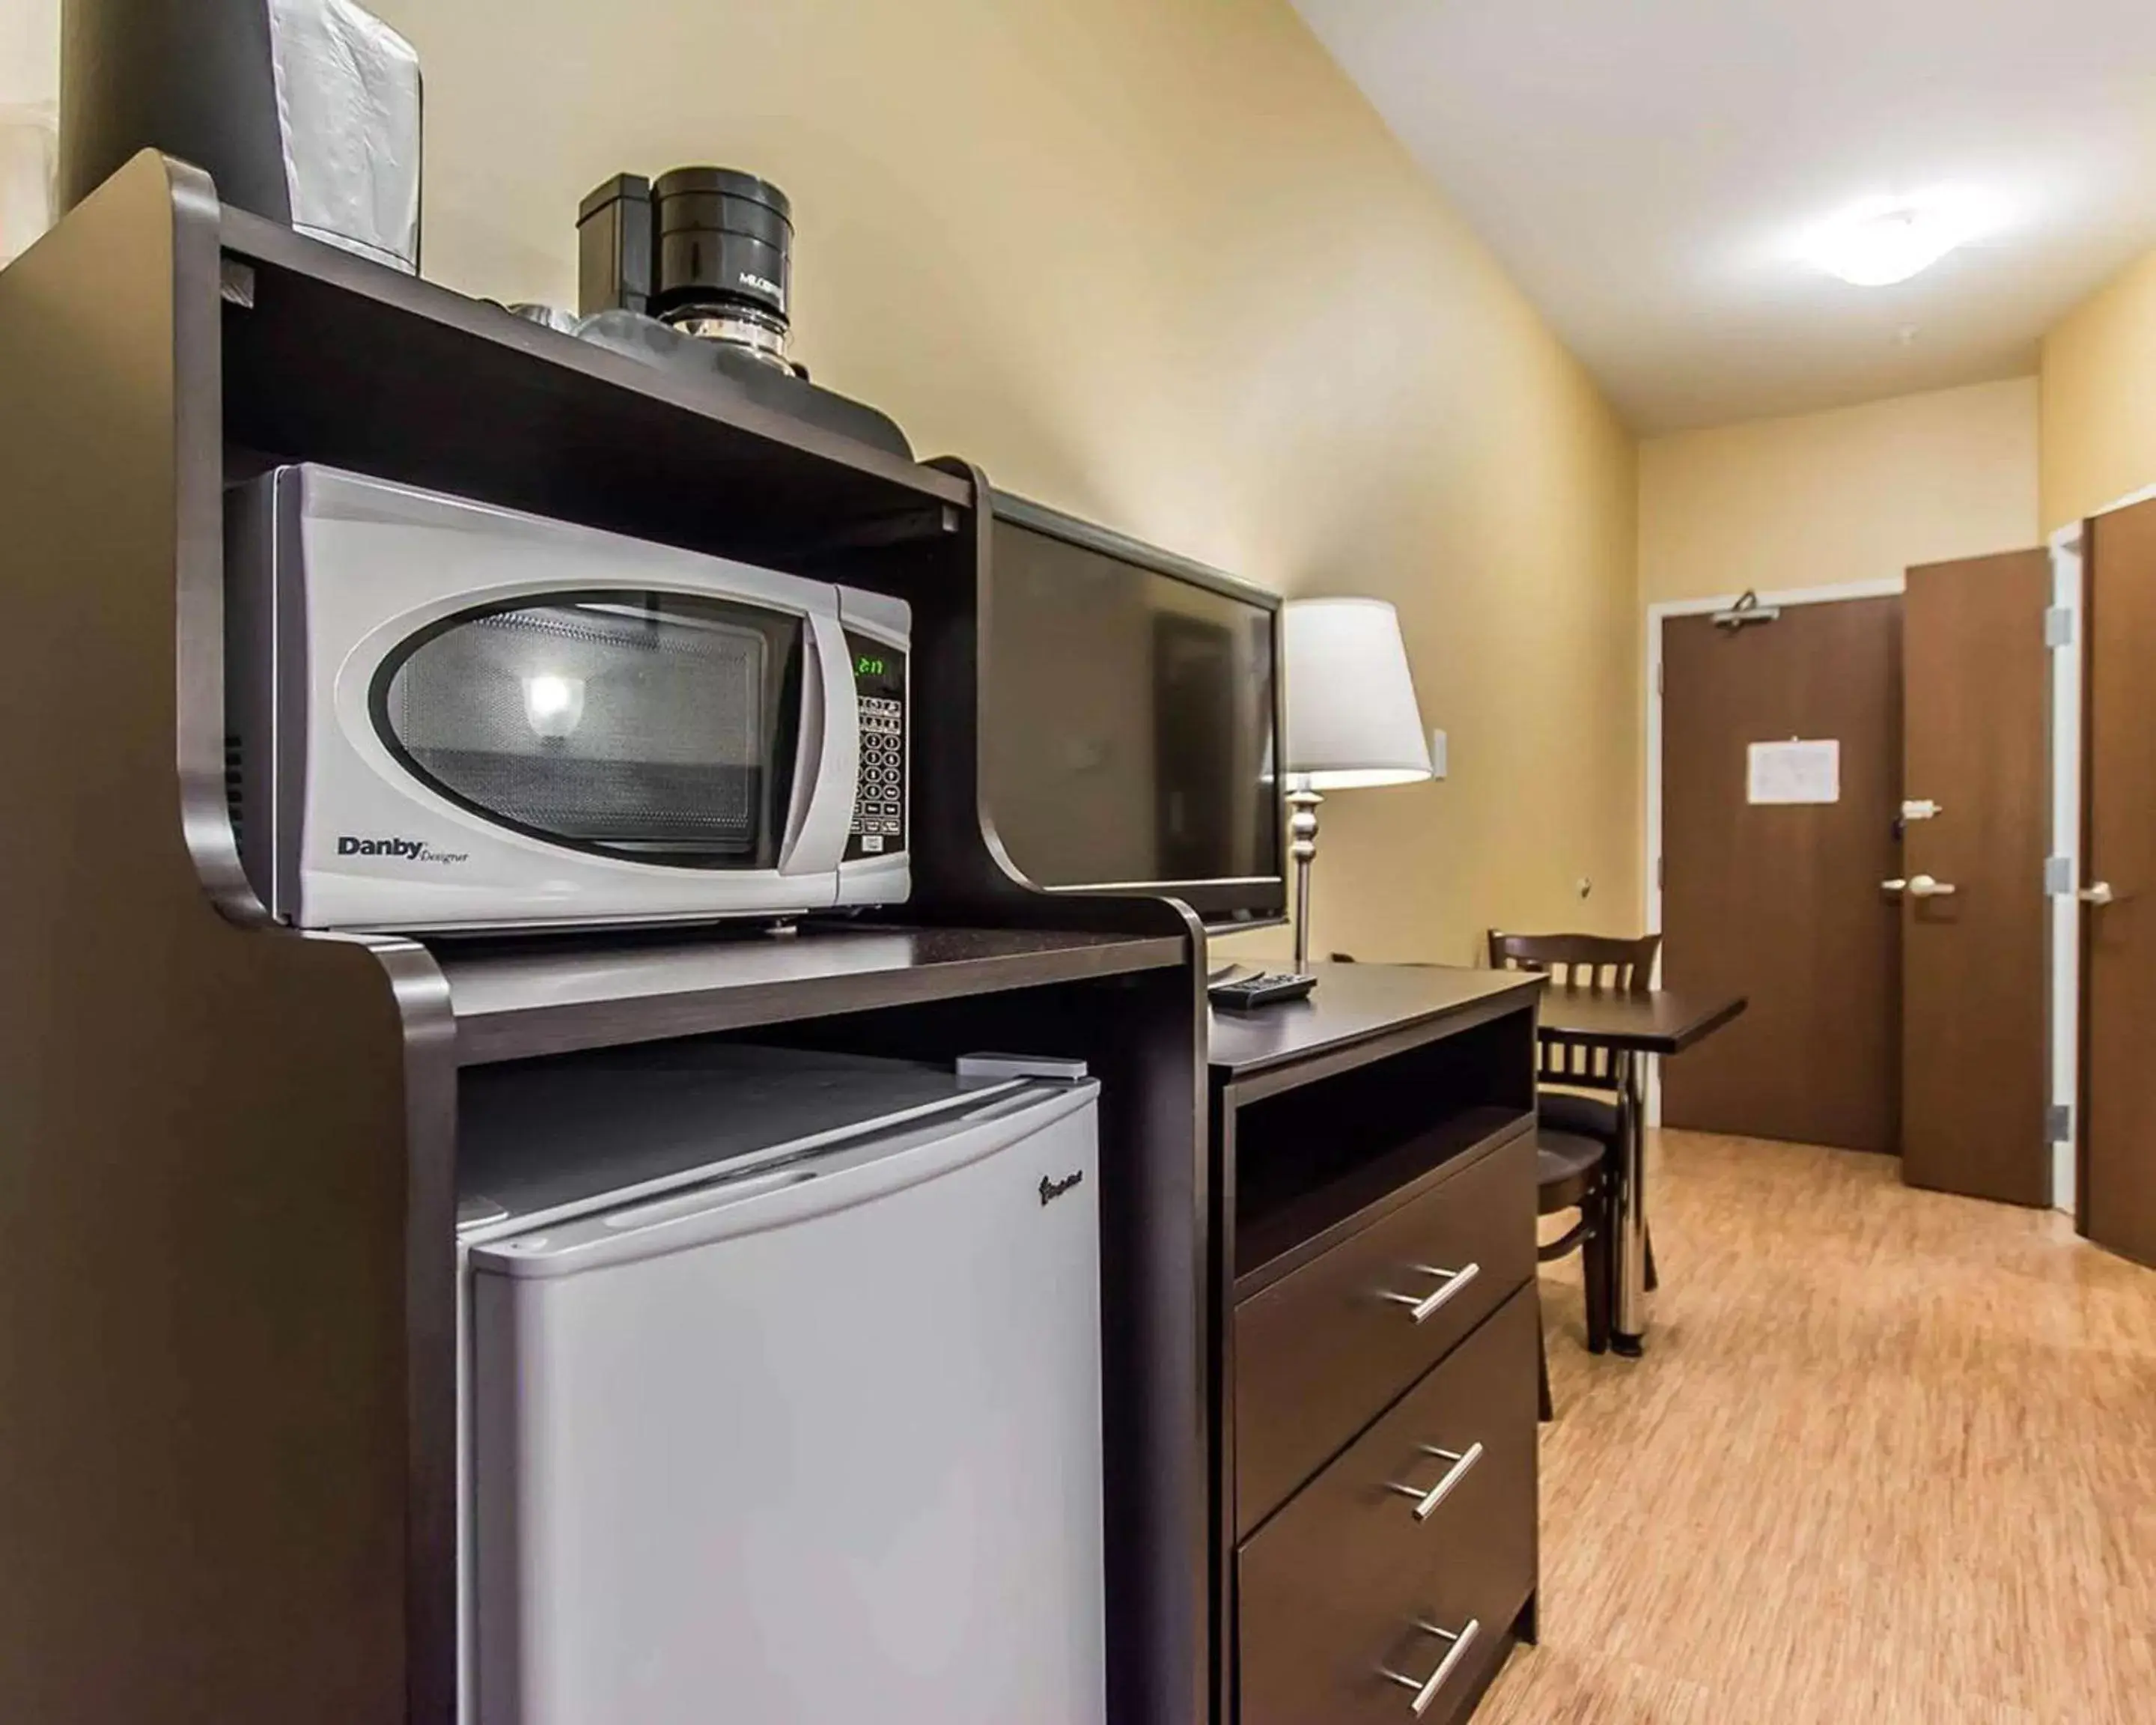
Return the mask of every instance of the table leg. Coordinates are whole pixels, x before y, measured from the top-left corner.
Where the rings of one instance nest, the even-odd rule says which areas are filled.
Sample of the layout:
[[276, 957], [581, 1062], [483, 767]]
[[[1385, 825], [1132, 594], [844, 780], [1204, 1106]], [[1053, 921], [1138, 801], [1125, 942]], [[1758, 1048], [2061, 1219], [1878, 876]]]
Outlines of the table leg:
[[1635, 1358], [1641, 1354], [1647, 1326], [1645, 1284], [1646, 1229], [1644, 1186], [1646, 1055], [1629, 1052], [1621, 1056], [1628, 1125], [1621, 1150], [1617, 1249], [1613, 1256], [1616, 1287], [1614, 1305], [1612, 1347], [1620, 1355]]

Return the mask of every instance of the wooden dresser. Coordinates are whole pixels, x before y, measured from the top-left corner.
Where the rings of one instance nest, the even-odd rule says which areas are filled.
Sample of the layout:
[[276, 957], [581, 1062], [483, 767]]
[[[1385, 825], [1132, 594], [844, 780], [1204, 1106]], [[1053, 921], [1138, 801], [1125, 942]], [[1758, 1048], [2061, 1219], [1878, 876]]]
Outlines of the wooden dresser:
[[1436, 1725], [1466, 1719], [1517, 1640], [1532, 1640], [1537, 1576], [1534, 1059], [1538, 978], [1419, 967], [1320, 966], [1321, 986], [1307, 1001], [1214, 1017], [1209, 1058], [1217, 1255], [1214, 1309], [1218, 1716], [1227, 1725]]

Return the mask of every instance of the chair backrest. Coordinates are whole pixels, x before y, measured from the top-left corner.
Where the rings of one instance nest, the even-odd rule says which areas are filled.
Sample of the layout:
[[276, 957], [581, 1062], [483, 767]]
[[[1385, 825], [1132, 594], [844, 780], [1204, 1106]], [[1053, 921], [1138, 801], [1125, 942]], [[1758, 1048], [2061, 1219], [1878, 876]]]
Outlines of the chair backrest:
[[[1634, 938], [1576, 934], [1534, 935], [1512, 934], [1492, 929], [1487, 934], [1491, 968], [1547, 973], [1558, 986], [1622, 991], [1650, 988], [1661, 938], [1658, 934]], [[1610, 1051], [1546, 1035], [1539, 1042], [1537, 1078], [1542, 1082], [1573, 1087], [1615, 1091], [1621, 1087], [1621, 1074]]]
[[1576, 934], [1531, 935], [1507, 933], [1492, 929], [1487, 935], [1491, 968], [1548, 973], [1558, 985], [1625, 990], [1649, 988], [1662, 937], [1655, 934], [1635, 938]]

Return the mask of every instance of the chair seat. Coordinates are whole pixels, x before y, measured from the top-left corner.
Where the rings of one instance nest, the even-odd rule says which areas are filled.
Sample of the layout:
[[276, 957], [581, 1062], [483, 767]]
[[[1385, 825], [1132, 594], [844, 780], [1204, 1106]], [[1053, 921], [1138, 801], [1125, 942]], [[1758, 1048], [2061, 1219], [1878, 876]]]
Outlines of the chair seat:
[[1540, 1125], [1548, 1132], [1583, 1135], [1608, 1143], [1615, 1143], [1620, 1131], [1619, 1106], [1614, 1097], [1545, 1090], [1537, 1096], [1537, 1116]]
[[1599, 1183], [1608, 1155], [1607, 1147], [1598, 1140], [1573, 1133], [1543, 1129], [1537, 1133], [1538, 1212], [1544, 1215], [1579, 1206]]

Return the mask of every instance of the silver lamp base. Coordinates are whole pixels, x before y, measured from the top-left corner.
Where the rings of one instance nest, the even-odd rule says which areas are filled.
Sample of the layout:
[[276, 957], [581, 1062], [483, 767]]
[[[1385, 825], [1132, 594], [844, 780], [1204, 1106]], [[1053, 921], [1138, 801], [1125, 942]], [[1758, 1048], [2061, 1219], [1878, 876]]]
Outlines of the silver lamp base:
[[1286, 798], [1292, 812], [1290, 819], [1291, 854], [1295, 867], [1294, 968], [1298, 976], [1309, 974], [1310, 875], [1315, 856], [1319, 825], [1317, 810], [1324, 799], [1322, 794], [1305, 786], [1290, 789]]

